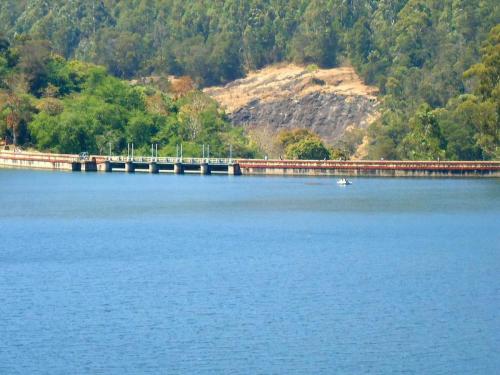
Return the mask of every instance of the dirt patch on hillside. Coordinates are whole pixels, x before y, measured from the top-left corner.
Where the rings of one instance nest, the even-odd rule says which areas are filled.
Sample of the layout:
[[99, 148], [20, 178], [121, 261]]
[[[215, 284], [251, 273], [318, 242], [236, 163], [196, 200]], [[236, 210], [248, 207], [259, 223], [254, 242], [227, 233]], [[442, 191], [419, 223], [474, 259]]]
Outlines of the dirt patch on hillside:
[[291, 64], [271, 66], [261, 70], [249, 73], [247, 77], [232, 82], [224, 86], [207, 88], [203, 91], [213, 97], [225, 108], [228, 113], [232, 113], [251, 104], [257, 100], [261, 103], [272, 102], [284, 99], [299, 99], [313, 93], [327, 94], [332, 93], [347, 96], [363, 96], [376, 101], [377, 89], [363, 83], [352, 67], [343, 67], [331, 69], [310, 69]]

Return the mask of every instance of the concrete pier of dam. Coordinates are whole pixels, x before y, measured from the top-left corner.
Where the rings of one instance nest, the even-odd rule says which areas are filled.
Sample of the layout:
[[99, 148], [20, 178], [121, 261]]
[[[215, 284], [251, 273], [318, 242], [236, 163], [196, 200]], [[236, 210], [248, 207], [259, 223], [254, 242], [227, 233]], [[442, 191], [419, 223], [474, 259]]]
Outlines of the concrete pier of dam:
[[183, 158], [165, 157], [161, 158], [141, 157], [130, 158], [115, 156], [117, 157], [91, 156], [84, 160], [75, 154], [60, 154], [0, 151], [0, 167], [7, 167], [37, 169], [46, 169], [79, 172], [117, 172], [132, 173], [141, 172], [154, 174], [163, 173], [182, 174], [187, 173], [204, 175], [215, 174], [240, 175], [247, 175], [312, 176], [370, 176], [393, 177], [500, 177], [500, 161], [469, 161], [465, 162], [443, 161], [338, 161], [326, 160], [322, 161], [276, 160], [245, 159]]

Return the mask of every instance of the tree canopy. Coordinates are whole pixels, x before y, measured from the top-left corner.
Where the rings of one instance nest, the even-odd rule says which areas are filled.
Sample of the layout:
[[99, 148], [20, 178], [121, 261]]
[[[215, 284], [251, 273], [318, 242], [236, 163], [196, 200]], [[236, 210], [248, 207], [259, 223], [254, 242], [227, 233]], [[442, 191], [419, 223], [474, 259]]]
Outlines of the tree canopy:
[[283, 130], [278, 133], [277, 140], [278, 145], [282, 152], [287, 159], [310, 160], [319, 160], [342, 157], [345, 157], [340, 150], [332, 148], [328, 148], [321, 140], [318, 135], [306, 129], [292, 129], [290, 130]]
[[[110, 147], [113, 153], [123, 153], [127, 148], [127, 143], [134, 143], [138, 153], [148, 155], [151, 143], [158, 143], [160, 155], [174, 155], [177, 145], [183, 144], [186, 156], [200, 156], [203, 144], [209, 145], [213, 156], [227, 157], [230, 145], [234, 145], [234, 156], [254, 156], [256, 151], [244, 135], [241, 129], [232, 126], [214, 100], [191, 87], [187, 87], [181, 92], [162, 91], [152, 85], [133, 85], [109, 74], [104, 67], [77, 61], [69, 61], [51, 52], [45, 41], [27, 40], [12, 47], [3, 48], [0, 52], [0, 137], [18, 145], [33, 146], [38, 149], [64, 153], [75, 153], [86, 151], [96, 154], [107, 153]], [[8, 63], [9, 55], [17, 56], [12, 63]]]

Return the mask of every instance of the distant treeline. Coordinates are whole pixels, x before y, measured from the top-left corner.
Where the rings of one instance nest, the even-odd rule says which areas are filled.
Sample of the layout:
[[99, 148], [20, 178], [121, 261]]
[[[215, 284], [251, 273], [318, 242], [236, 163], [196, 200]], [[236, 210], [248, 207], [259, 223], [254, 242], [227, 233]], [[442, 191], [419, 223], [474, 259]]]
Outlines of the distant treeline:
[[292, 61], [305, 64], [314, 63], [326, 68], [350, 61], [368, 83], [378, 85], [383, 100], [382, 117], [369, 131], [369, 156], [373, 158], [472, 159], [498, 158], [499, 101], [498, 96], [498, 57], [500, 6], [497, 0], [230, 0], [221, 1], [201, 0], [51, 0], [3, 0], [0, 5], [0, 29], [12, 41], [29, 33], [33, 38], [50, 40], [53, 49], [64, 56], [105, 65], [114, 76], [125, 78], [155, 74], [189, 75], [200, 85], [218, 84], [243, 76], [246, 71], [281, 61]]

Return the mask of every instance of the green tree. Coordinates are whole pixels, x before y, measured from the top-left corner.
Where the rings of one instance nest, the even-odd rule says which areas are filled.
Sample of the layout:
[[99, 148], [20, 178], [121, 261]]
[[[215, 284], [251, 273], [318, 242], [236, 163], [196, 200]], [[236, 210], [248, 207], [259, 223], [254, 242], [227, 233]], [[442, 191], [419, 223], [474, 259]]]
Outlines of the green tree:
[[330, 155], [329, 151], [321, 141], [317, 139], [311, 138], [307, 138], [295, 143], [288, 145], [285, 151], [285, 154], [288, 159], [313, 160], [318, 160], [329, 159]]
[[300, 63], [317, 63], [323, 67], [330, 67], [335, 65], [337, 61], [337, 54], [339, 47], [338, 35], [339, 33], [338, 26], [333, 16], [328, 10], [329, 5], [327, 0], [316, 0], [310, 2], [304, 14], [304, 18], [295, 35], [291, 43], [291, 55], [293, 60]]
[[277, 141], [286, 158], [293, 159], [301, 159], [305, 160], [330, 158], [330, 153], [327, 147], [323, 143], [317, 134], [314, 133], [307, 129], [293, 129], [291, 130], [284, 130], [279, 133], [277, 137]]
[[29, 92], [38, 97], [42, 96], [43, 89], [48, 85], [48, 63], [50, 59], [50, 55], [51, 51], [49, 42], [44, 40], [27, 40], [17, 47], [19, 58], [18, 68], [25, 74], [29, 85]]
[[400, 153], [405, 158], [413, 160], [435, 160], [444, 157], [444, 141], [438, 124], [436, 115], [431, 110], [428, 106], [423, 106], [410, 120], [410, 131], [403, 139], [400, 145]]
[[476, 93], [484, 99], [494, 99], [500, 104], [500, 24], [492, 29], [486, 42], [481, 51], [482, 55], [481, 62], [473, 66], [463, 74], [465, 78], [476, 78], [478, 82], [475, 88]]
[[126, 135], [127, 141], [133, 143], [138, 147], [147, 146], [152, 143], [152, 138], [158, 131], [156, 124], [152, 115], [137, 111], [137, 112], [132, 113], [125, 128]]
[[143, 51], [147, 43], [137, 34], [129, 32], [119, 32], [114, 30], [106, 29], [100, 33], [97, 43], [97, 47], [96, 52], [99, 57], [98, 62], [104, 65], [115, 75], [122, 78], [130, 78], [140, 70], [142, 60], [144, 56]]
[[479, 99], [470, 98], [470, 105], [475, 107], [476, 112], [481, 115], [476, 116], [475, 123], [477, 130], [475, 137], [479, 146], [483, 151], [483, 158], [499, 158], [500, 154], [498, 147], [500, 140], [499, 136], [500, 122], [500, 24], [492, 29], [486, 42], [481, 51], [482, 54], [481, 63], [476, 64], [464, 73], [465, 78], [476, 80], [475, 88], [475, 92]]

